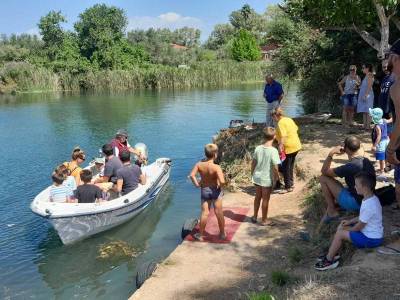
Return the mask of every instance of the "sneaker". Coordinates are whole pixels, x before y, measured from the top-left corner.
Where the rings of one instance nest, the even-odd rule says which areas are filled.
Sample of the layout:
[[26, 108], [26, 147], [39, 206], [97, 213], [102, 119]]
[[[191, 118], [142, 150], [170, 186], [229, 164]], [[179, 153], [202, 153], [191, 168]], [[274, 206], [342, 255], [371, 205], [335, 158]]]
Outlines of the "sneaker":
[[323, 271], [331, 269], [334, 269], [338, 267], [339, 263], [339, 261], [338, 260], [334, 261], [336, 260], [328, 261], [326, 257], [321, 261], [317, 262], [314, 267], [315, 269], [319, 271]]
[[[319, 262], [323, 261], [326, 257], [326, 255], [322, 255], [317, 258], [317, 262]], [[340, 259], [340, 255], [336, 255], [333, 259], [335, 261]]]

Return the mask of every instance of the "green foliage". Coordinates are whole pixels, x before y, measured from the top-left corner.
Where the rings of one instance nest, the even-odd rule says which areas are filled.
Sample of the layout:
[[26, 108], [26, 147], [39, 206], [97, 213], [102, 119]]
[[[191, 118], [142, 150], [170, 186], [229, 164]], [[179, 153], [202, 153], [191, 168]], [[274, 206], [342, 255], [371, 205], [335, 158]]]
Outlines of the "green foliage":
[[216, 50], [222, 47], [228, 43], [234, 37], [235, 33], [235, 28], [230, 24], [216, 24], [214, 28], [208, 39], [205, 44], [205, 47], [209, 49]]
[[[127, 25], [127, 18], [123, 10], [113, 6], [109, 7], [104, 4], [97, 4], [87, 9], [79, 15], [79, 20], [73, 25], [76, 31], [78, 36], [79, 45], [82, 52], [83, 56], [90, 60], [97, 60], [96, 62], [101, 66], [110, 67], [110, 64], [113, 60], [113, 50], [112, 48], [120, 43], [124, 35], [124, 31]], [[101, 52], [105, 52], [104, 56]]]
[[281, 287], [287, 284], [291, 281], [291, 277], [287, 272], [281, 271], [272, 271], [271, 274], [271, 281], [276, 285]]
[[239, 10], [231, 12], [229, 19], [231, 24], [236, 30], [240, 30], [244, 29], [252, 33], [257, 39], [261, 39], [261, 38], [265, 32], [266, 28], [265, 27], [265, 20], [263, 16], [259, 14], [247, 4], [246, 4]]
[[56, 12], [57, 11], [50, 11], [47, 15], [41, 18], [38, 25], [41, 35], [46, 47], [57, 47], [61, 45], [63, 41], [64, 37], [64, 32], [60, 24], [66, 22], [65, 18], [60, 11]]
[[45, 68], [37, 67], [25, 62], [9, 62], [4, 64], [4, 66], [0, 68], [0, 94], [3, 88], [11, 87], [12, 90], [19, 91], [33, 91], [38, 90], [45, 91], [43, 90], [53, 91], [57, 90], [59, 84], [57, 75], [50, 70]]
[[17, 61], [15, 62], [21, 61], [25, 61], [28, 57], [30, 53], [30, 50], [22, 47], [11, 45], [0, 45], [0, 64], [5, 62], [12, 61]]
[[261, 292], [257, 293], [250, 293], [248, 296], [248, 300], [272, 300], [276, 299], [269, 293], [265, 292]]
[[277, 14], [272, 16], [272, 18], [268, 23], [269, 31], [267, 35], [269, 40], [281, 45], [278, 55], [278, 58], [285, 64], [287, 73], [291, 75], [302, 75], [309, 72], [309, 69], [315, 62], [319, 60], [318, 52], [320, 49], [324, 49], [331, 45], [331, 41], [325, 35], [325, 34], [313, 29], [302, 21], [295, 22], [285, 14], [278, 12]]
[[231, 49], [233, 58], [238, 61], [255, 61], [260, 59], [261, 55], [260, 49], [255, 38], [251, 33], [244, 29], [240, 29], [236, 36], [233, 40]]

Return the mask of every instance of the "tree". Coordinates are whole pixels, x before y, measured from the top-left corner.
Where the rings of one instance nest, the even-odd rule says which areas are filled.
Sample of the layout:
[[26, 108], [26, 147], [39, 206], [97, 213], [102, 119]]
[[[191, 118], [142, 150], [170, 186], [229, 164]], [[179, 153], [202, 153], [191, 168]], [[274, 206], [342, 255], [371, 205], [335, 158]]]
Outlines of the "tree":
[[248, 31], [244, 29], [240, 29], [233, 40], [231, 49], [233, 58], [238, 61], [252, 61], [259, 60], [261, 56], [260, 49], [254, 36]]
[[259, 14], [246, 3], [240, 10], [234, 11], [231, 13], [229, 19], [232, 26], [237, 30], [244, 29], [252, 33], [258, 39], [262, 38], [262, 37], [265, 32], [265, 20], [263, 16]]
[[228, 41], [232, 39], [234, 37], [235, 31], [234, 27], [230, 24], [216, 24], [205, 45], [205, 47], [209, 49], [216, 50], [228, 43]]
[[188, 47], [192, 47], [199, 46], [200, 42], [200, 37], [201, 33], [199, 29], [191, 28], [185, 26], [185, 27], [178, 29], [175, 30], [173, 34], [174, 38], [173, 36], [174, 43], [184, 46]]
[[[400, 29], [400, 20], [397, 16], [399, 7], [397, 0], [355, 0], [351, 1], [345, 0], [339, 0], [335, 1], [329, 0], [286, 0], [286, 5], [282, 8], [286, 11], [293, 17], [304, 20], [313, 26], [326, 30], [351, 30], [356, 32], [370, 46], [378, 52], [378, 57], [383, 59], [385, 52], [389, 49], [390, 27], [390, 21], [393, 21], [397, 28]], [[374, 37], [374, 32], [377, 22], [379, 25], [378, 38]]]
[[65, 18], [60, 11], [56, 12], [57, 11], [50, 11], [47, 15], [41, 18], [38, 25], [41, 35], [46, 47], [50, 47], [59, 46], [62, 44], [64, 36], [64, 32], [60, 24], [66, 22]]
[[78, 39], [82, 53], [86, 58], [91, 59], [93, 54], [97, 52], [97, 57], [99, 57], [99, 52], [104, 51], [109, 52], [111, 48], [122, 40], [127, 23], [127, 18], [123, 10], [113, 6], [109, 7], [104, 4], [97, 4], [92, 7], [87, 9], [79, 15], [79, 19], [74, 26], [78, 36]]

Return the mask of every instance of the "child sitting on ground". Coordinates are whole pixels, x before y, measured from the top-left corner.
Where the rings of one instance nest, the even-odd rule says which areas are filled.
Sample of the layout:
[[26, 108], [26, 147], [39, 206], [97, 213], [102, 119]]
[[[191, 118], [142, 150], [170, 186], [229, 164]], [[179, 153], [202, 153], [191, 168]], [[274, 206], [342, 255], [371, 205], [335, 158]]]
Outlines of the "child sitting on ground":
[[63, 185], [64, 180], [64, 176], [55, 171], [52, 174], [52, 178], [53, 184], [50, 188], [50, 202], [55, 202], [60, 203], [69, 202], [70, 200], [71, 192], [69, 188]]
[[380, 246], [383, 242], [382, 208], [379, 200], [374, 194], [376, 180], [375, 176], [365, 172], [361, 172], [355, 176], [355, 188], [358, 194], [363, 196], [359, 216], [350, 220], [342, 221], [338, 227], [337, 231], [331, 244], [327, 255], [319, 258], [314, 268], [321, 271], [337, 268], [340, 256], [337, 255], [344, 241], [350, 241], [356, 248], [372, 248]]
[[261, 200], [262, 198], [262, 220], [260, 225], [273, 225], [273, 222], [267, 219], [269, 199], [271, 194], [272, 188], [279, 177], [278, 167], [281, 162], [278, 151], [275, 147], [272, 146], [275, 136], [275, 129], [271, 127], [266, 127], [263, 131], [265, 141], [264, 144], [257, 146], [254, 153], [251, 168], [252, 181], [256, 188], [256, 193], [254, 201], [254, 213], [251, 219], [252, 223], [256, 223]]
[[90, 203], [99, 202], [103, 201], [102, 196], [102, 190], [97, 186], [93, 184], [91, 184], [92, 177], [92, 173], [91, 171], [87, 169], [83, 169], [80, 173], [80, 178], [81, 180], [84, 184], [77, 187], [76, 191], [75, 192], [75, 197], [78, 201], [78, 203]]
[[[194, 235], [195, 240], [203, 241], [209, 211], [212, 205], [214, 206], [215, 215], [216, 215], [220, 232], [219, 237], [222, 241], [226, 239], [225, 231], [224, 229], [225, 225], [222, 204], [222, 199], [223, 193], [221, 188], [225, 183], [224, 175], [220, 166], [214, 163], [214, 161], [217, 157], [218, 151], [217, 145], [213, 144], [207, 144], [204, 150], [206, 158], [195, 165], [190, 174], [190, 178], [195, 186], [201, 189], [201, 207], [200, 228], [200, 232]], [[197, 173], [199, 173], [201, 178], [200, 183], [196, 177]]]
[[392, 119], [387, 120], [383, 118], [383, 112], [381, 108], [374, 108], [369, 110], [372, 118], [373, 123], [375, 124], [373, 128], [371, 136], [373, 145], [371, 150], [374, 151], [376, 160], [379, 162], [379, 169], [378, 173], [383, 174], [385, 169], [386, 151], [387, 145], [389, 144], [388, 127], [388, 123], [392, 123]]

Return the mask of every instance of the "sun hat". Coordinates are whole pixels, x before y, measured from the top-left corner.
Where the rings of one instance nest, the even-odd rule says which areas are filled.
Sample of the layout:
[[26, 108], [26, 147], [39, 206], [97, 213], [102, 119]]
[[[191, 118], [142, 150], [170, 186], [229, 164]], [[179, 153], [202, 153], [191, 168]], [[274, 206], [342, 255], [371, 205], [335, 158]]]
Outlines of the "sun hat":
[[369, 113], [371, 117], [374, 124], [382, 124], [382, 122], [383, 112], [381, 108], [375, 108], [371, 109], [370, 107], [369, 112]]
[[96, 157], [94, 160], [95, 163], [98, 164], [105, 164], [105, 158], [103, 157]]

